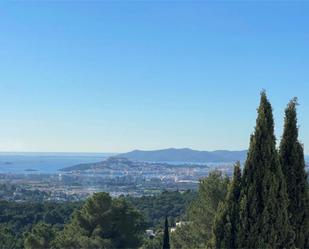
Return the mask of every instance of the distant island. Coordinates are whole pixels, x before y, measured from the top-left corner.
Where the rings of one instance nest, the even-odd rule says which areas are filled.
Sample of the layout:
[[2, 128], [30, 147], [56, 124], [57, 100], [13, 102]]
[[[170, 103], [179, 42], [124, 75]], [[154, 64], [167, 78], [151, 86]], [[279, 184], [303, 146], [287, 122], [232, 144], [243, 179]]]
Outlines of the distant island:
[[126, 158], [133, 161], [156, 162], [167, 162], [174, 163], [178, 162], [185, 163], [223, 163], [241, 161], [241, 162], [245, 161], [247, 154], [247, 150], [235, 151], [222, 150], [210, 151], [202, 151], [194, 150], [187, 148], [178, 149], [174, 148], [167, 149], [155, 150], [151, 151], [135, 150], [130, 152], [117, 155], [114, 157]]
[[24, 171], [30, 172], [34, 172], [39, 170], [28, 168], [30, 169], [25, 169]]
[[14, 163], [10, 162], [6, 161], [8, 162], [1, 162], [1, 164], [6, 165], [12, 165]]

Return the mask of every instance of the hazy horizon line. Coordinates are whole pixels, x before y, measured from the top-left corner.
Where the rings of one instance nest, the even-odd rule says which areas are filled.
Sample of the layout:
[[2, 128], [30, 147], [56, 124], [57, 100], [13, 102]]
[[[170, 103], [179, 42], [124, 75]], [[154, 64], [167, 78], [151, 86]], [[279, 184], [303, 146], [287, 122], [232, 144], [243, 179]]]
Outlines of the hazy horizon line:
[[195, 149], [188, 147], [163, 147], [165, 148], [149, 149], [134, 149], [123, 151], [114, 152], [102, 151], [101, 152], [97, 151], [17, 151], [19, 150], [13, 151], [4, 151], [0, 150], [0, 154], [11, 153], [46, 153], [50, 154], [55, 153], [71, 154], [69, 153], [76, 154], [119, 154], [126, 153], [134, 151], [155, 151], [173, 149], [179, 150], [183, 149], [187, 149], [195, 151], [206, 152], [225, 151], [235, 151], [233, 152], [241, 151], [245, 151], [248, 149], [232, 149], [234, 150], [228, 149], [214, 149], [210, 150], [204, 149]]

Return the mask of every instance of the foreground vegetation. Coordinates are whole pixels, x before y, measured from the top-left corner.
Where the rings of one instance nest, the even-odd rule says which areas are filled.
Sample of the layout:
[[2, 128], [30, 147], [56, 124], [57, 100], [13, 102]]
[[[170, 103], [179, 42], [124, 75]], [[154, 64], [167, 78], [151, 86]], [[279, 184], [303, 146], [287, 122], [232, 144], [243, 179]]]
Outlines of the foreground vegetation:
[[[37, 243], [38, 238], [43, 237], [49, 238], [44, 244], [45, 248], [56, 246], [50, 242], [58, 237], [66, 225], [69, 225], [74, 218], [77, 212], [91, 200], [92, 204], [99, 205], [98, 195], [95, 195], [85, 203], [83, 202], [75, 202], [53, 203], [49, 202], [43, 203], [34, 201], [30, 202], [16, 202], [0, 201], [0, 248], [42, 248]], [[183, 219], [186, 209], [189, 205], [196, 197], [196, 192], [189, 190], [183, 193], [176, 191], [171, 192], [165, 191], [158, 195], [154, 196], [135, 197], [123, 196], [115, 199], [116, 202], [125, 204], [126, 208], [122, 210], [126, 212], [140, 212], [139, 221], [143, 226], [143, 233], [146, 228], [150, 228], [154, 229], [160, 233], [164, 222], [165, 217], [167, 214], [172, 226], [177, 221]], [[61, 237], [69, 234], [68, 227], [65, 234], [61, 233]], [[109, 199], [105, 194], [104, 203]], [[144, 243], [144, 236], [141, 237], [142, 243]], [[106, 220], [103, 225], [106, 226]], [[110, 209], [114, 209], [113, 205]]]
[[[296, 110], [297, 102], [294, 98], [286, 108], [284, 130], [279, 149], [276, 146], [272, 108], [264, 91], [262, 93], [255, 130], [251, 137], [247, 159], [242, 170], [240, 163], [236, 163], [233, 177], [230, 179], [220, 172], [215, 171], [200, 181], [198, 193], [188, 191], [184, 193], [174, 192], [163, 192], [160, 196], [138, 198], [128, 197], [111, 198], [107, 193], [96, 193], [84, 203], [45, 204], [0, 202], [0, 248], [25, 248], [29, 249], [52, 248], [56, 249], [77, 248], [83, 249], [94, 248], [141, 248], [145, 249], [172, 248], [214, 248], [218, 249], [229, 248], [309, 248], [309, 191], [302, 144], [298, 141], [298, 131]], [[157, 234], [153, 239], [145, 237], [145, 228], [153, 228]], [[175, 226], [176, 221], [181, 221], [172, 233], [168, 226]]]

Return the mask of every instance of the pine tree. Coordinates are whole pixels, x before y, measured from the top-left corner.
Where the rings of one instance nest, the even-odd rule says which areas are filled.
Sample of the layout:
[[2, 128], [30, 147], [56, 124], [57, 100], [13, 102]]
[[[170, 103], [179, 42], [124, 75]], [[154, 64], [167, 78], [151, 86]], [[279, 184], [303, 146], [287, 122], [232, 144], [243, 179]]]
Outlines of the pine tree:
[[79, 210], [76, 210], [69, 223], [66, 224], [61, 232], [57, 233], [55, 240], [53, 242], [53, 248], [61, 249], [65, 248], [94, 249], [105, 249], [130, 248], [132, 249], [141, 247], [144, 235], [145, 224], [143, 220], [142, 215], [122, 198], [117, 198], [113, 199], [108, 193], [100, 192], [92, 195]]
[[261, 94], [260, 105], [258, 109], [258, 115], [255, 130], [251, 137], [248, 155], [244, 168], [242, 180], [241, 203], [240, 212], [241, 226], [239, 234], [239, 248], [293, 248], [293, 234], [289, 224], [287, 208], [288, 206], [288, 200], [285, 180], [282, 171], [276, 146], [276, 141], [274, 133], [274, 124], [271, 105], [268, 100], [264, 90]]
[[169, 231], [168, 220], [166, 216], [164, 229], [163, 244], [163, 249], [170, 249], [169, 236]]
[[295, 246], [298, 248], [309, 248], [309, 198], [307, 176], [305, 170], [305, 166], [304, 153], [302, 145], [298, 140], [297, 114], [296, 110], [297, 100], [295, 97], [288, 105], [285, 111], [285, 122], [283, 135], [280, 146], [280, 159], [282, 166], [283, 172], [285, 176], [287, 185], [287, 189], [289, 200], [289, 207], [288, 209], [290, 217], [290, 223], [295, 233]]
[[237, 236], [239, 224], [239, 202], [241, 187], [241, 174], [240, 163], [238, 162], [234, 168], [233, 180], [230, 184], [227, 196], [225, 202], [221, 204], [217, 215], [216, 216], [214, 226], [214, 230], [213, 247], [217, 249], [233, 249], [237, 248]]

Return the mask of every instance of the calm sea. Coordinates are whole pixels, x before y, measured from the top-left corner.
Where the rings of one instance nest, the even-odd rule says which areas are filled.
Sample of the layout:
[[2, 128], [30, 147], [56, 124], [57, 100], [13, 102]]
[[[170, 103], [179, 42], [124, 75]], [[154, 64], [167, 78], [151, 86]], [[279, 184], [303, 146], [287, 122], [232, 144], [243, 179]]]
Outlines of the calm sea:
[[115, 155], [111, 153], [14, 153], [0, 153], [0, 173], [32, 173], [57, 173], [58, 170], [62, 168], [71, 166], [82, 163], [88, 163], [101, 161], [105, 159], [110, 156]]

